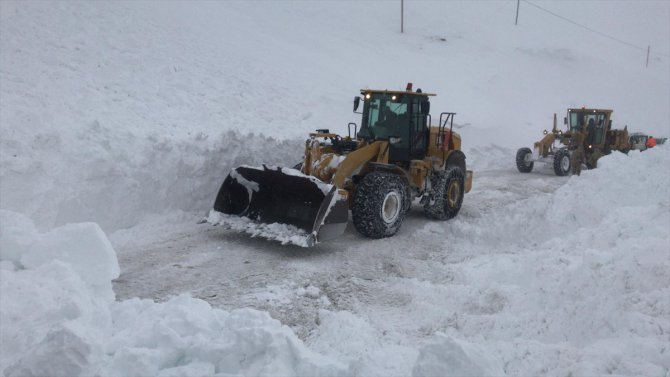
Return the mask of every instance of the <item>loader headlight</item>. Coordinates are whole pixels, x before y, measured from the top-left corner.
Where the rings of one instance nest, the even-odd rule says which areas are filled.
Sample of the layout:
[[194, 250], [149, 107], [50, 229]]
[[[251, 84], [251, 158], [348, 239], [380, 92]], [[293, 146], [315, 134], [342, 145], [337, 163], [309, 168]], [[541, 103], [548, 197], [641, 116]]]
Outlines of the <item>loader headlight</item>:
[[394, 95], [391, 97], [392, 101], [394, 101], [398, 98]]
[[370, 99], [371, 97], [372, 96], [368, 93], [365, 95], [365, 99]]
[[588, 145], [590, 146], [587, 148], [592, 149], [592, 145]]
[[545, 129], [543, 132], [544, 135], [547, 135], [548, 133], [547, 129], [546, 131]]
[[397, 144], [401, 142], [402, 142], [402, 138], [398, 137], [390, 137], [389, 139], [389, 143], [392, 144]]

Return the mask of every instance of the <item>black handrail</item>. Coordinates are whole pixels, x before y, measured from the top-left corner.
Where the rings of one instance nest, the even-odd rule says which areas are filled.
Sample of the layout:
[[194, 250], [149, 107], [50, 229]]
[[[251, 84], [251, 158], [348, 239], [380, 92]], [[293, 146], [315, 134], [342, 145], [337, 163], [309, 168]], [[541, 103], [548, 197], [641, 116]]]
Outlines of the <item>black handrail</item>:
[[353, 138], [351, 136], [351, 125], [355, 126], [354, 127], [354, 138], [352, 139], [357, 139], [357, 124], [353, 122], [349, 122], [351, 123], [348, 123], [348, 134], [349, 138]]
[[438, 146], [442, 146], [445, 130], [447, 123], [450, 125], [449, 129], [450, 135], [449, 140], [449, 144], [446, 149], [452, 149], [453, 147], [452, 137], [453, 123], [454, 116], [457, 113], [447, 112], [442, 112], [440, 115], [438, 129], [438, 136], [436, 142]]

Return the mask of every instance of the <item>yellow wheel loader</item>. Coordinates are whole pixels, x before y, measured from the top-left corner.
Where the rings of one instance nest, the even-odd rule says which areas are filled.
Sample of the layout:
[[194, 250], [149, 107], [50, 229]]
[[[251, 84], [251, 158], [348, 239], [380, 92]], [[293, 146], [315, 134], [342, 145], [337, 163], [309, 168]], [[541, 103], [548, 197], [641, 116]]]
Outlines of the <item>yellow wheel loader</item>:
[[[438, 125], [431, 126], [429, 94], [419, 90], [413, 91], [410, 83], [406, 91], [373, 90], [361, 89], [361, 96], [354, 97], [354, 112], [362, 115], [360, 131], [355, 123], [349, 123], [349, 134], [344, 137], [322, 128], [310, 134], [305, 143], [303, 161], [292, 168], [265, 166], [258, 167], [242, 166], [234, 169], [225, 179], [206, 221], [215, 225], [221, 225], [258, 236], [303, 246], [312, 246], [317, 243], [340, 236], [345, 230], [350, 209], [354, 226], [363, 235], [372, 238], [391, 237], [398, 231], [413, 201], [419, 197], [427, 218], [442, 220], [453, 218], [460, 210], [464, 193], [469, 192], [472, 184], [472, 171], [466, 169], [466, 158], [461, 149], [461, 138], [453, 129], [454, 113], [440, 113]], [[357, 112], [362, 102], [362, 112]]]
[[557, 119], [555, 113], [552, 131], [544, 130], [544, 137], [534, 144], [533, 151], [529, 148], [520, 148], [516, 155], [516, 164], [520, 173], [528, 173], [532, 171], [535, 162], [551, 164], [556, 175], [561, 176], [569, 175], [571, 171], [580, 171], [582, 163], [589, 169], [596, 168], [598, 159], [616, 150], [626, 153], [631, 147], [628, 138], [627, 126], [622, 130], [611, 129], [612, 123], [611, 116], [613, 111], [605, 109], [572, 108], [567, 110], [567, 115], [564, 119], [564, 123], [567, 127], [566, 131], [557, 129]]

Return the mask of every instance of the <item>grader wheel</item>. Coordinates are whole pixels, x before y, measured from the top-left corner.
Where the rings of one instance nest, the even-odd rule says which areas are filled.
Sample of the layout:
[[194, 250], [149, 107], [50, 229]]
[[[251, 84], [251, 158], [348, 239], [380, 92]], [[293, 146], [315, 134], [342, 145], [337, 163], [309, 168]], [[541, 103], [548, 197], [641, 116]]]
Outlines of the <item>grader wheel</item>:
[[532, 160], [532, 151], [528, 148], [521, 148], [517, 151], [516, 158], [516, 164], [519, 172], [524, 173], [529, 173], [533, 170], [534, 163]]

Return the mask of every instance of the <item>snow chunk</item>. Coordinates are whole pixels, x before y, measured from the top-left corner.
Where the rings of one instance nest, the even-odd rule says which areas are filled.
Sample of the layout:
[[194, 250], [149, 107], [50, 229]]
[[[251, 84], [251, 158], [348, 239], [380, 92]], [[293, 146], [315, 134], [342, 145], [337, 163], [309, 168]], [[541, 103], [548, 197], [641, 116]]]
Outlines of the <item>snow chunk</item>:
[[[314, 375], [342, 376], [351, 374], [345, 365], [309, 350], [290, 329], [264, 312], [250, 309], [235, 310], [230, 312], [213, 308], [205, 301], [182, 295], [161, 303], [137, 299], [115, 302], [110, 280], [119, 276], [118, 263], [108, 240], [95, 223], [66, 225], [24, 242], [31, 245], [20, 259], [25, 269], [16, 269], [3, 263], [0, 273], [0, 289], [2, 300], [0, 308], [0, 332], [3, 336], [0, 345], [0, 374], [8, 376], [31, 375], [73, 376], [78, 375], [151, 375], [162, 376], [195, 375]], [[24, 222], [24, 228], [30, 229], [30, 222]]]
[[161, 304], [147, 300], [131, 299], [112, 306], [112, 314], [115, 319], [113, 335], [108, 345], [108, 350], [113, 356], [106, 366], [104, 375], [123, 375], [133, 370], [137, 375], [195, 375], [204, 371], [208, 374], [243, 375], [346, 375], [344, 366], [308, 350], [292, 331], [264, 312], [251, 309], [241, 309], [230, 312], [211, 308], [208, 302], [182, 295]]
[[120, 270], [114, 249], [104, 233], [96, 223], [82, 223], [78, 224], [70, 224], [56, 228], [42, 235], [21, 257], [20, 262], [26, 268], [34, 268], [55, 260], [59, 260], [69, 264], [86, 283], [100, 294], [106, 294], [109, 299], [113, 300], [114, 296], [111, 290], [111, 280], [119, 277]]
[[412, 372], [412, 377], [427, 376], [441, 376], [445, 377], [454, 376], [502, 376], [506, 374], [502, 369], [493, 359], [485, 357], [484, 353], [471, 344], [443, 335], [439, 335], [437, 340], [433, 343], [423, 346], [420, 350], [419, 356]]
[[30, 246], [38, 237], [38, 233], [32, 221], [25, 216], [16, 212], [5, 210], [0, 210], [0, 260], [12, 262], [17, 265], [20, 265], [21, 255], [27, 251]]
[[310, 285], [306, 287], [302, 287], [298, 288], [297, 293], [299, 296], [303, 296], [309, 298], [316, 299], [320, 297], [321, 293], [320, 289], [312, 285]]
[[[92, 364], [96, 358], [103, 354], [102, 342], [109, 334], [107, 330], [111, 324], [108, 306], [111, 302], [92, 291], [71, 265], [58, 261], [49, 261], [31, 269], [12, 271], [0, 269], [0, 290], [2, 298], [0, 309], [0, 332], [3, 336], [0, 345], [0, 375], [47, 375], [70, 376], [86, 374], [93, 374]], [[114, 296], [111, 290], [104, 296]]]
[[332, 169], [336, 169], [347, 157], [346, 155], [338, 155], [334, 154], [333, 153], [332, 158], [328, 166], [328, 168]]

